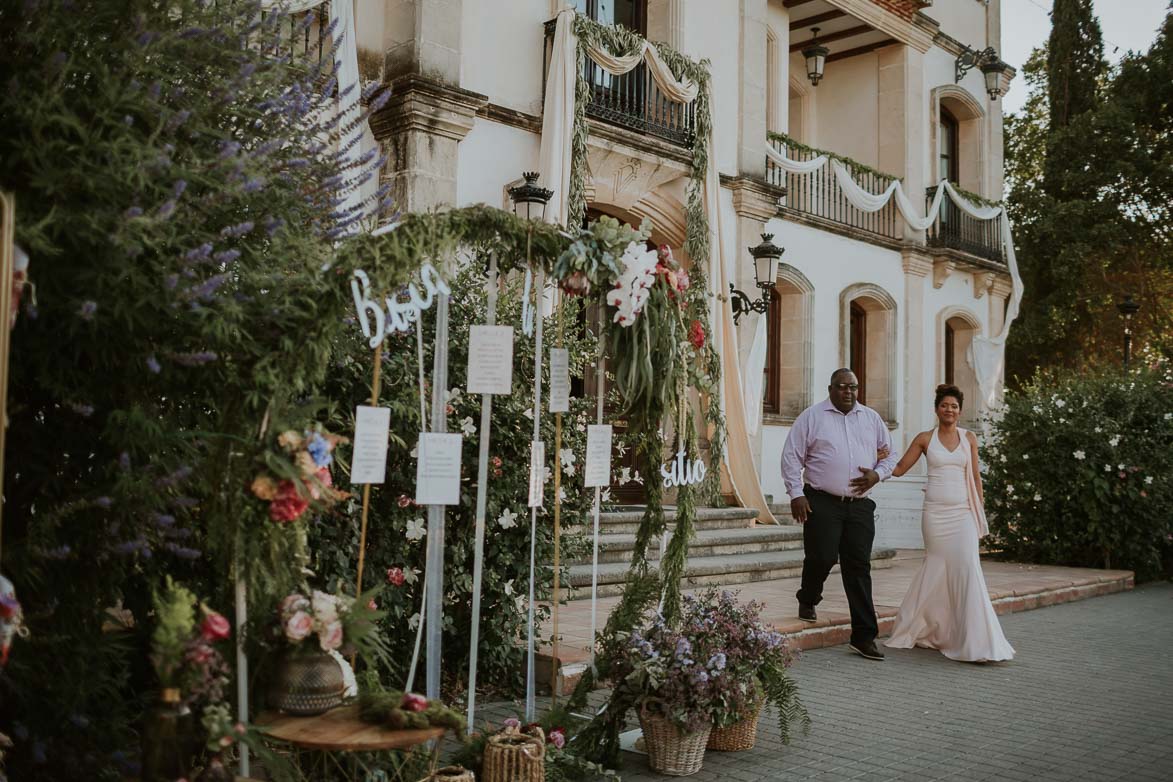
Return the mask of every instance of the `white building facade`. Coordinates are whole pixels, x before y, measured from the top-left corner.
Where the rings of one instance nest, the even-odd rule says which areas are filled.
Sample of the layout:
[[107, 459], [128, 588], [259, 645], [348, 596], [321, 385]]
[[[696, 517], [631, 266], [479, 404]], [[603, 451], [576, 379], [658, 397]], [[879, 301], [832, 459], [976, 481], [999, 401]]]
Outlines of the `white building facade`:
[[[967, 353], [972, 339], [1001, 332], [1011, 288], [997, 221], [977, 221], [946, 202], [939, 220], [926, 231], [911, 230], [892, 204], [870, 215], [851, 206], [828, 166], [811, 174], [790, 174], [766, 159], [768, 146], [791, 160], [808, 160], [823, 151], [850, 161], [853, 180], [875, 194], [897, 177], [922, 214], [941, 178], [991, 202], [1002, 199], [1002, 102], [989, 96], [982, 68], [957, 69], [974, 52], [1000, 48], [1000, 0], [577, 0], [576, 9], [604, 23], [620, 23], [693, 59], [710, 61], [713, 131], [711, 149], [721, 176], [721, 231], [729, 279], [752, 299], [770, 296], [767, 312], [741, 314], [737, 328], [741, 367], [753, 365], [747, 383], [751, 445], [763, 491], [782, 505], [787, 499], [778, 464], [783, 444], [796, 413], [825, 396], [829, 375], [841, 365], [860, 375], [864, 400], [887, 420], [898, 449], [933, 423], [933, 387], [948, 380], [967, 391], [967, 414], [979, 413], [977, 381]], [[566, 3], [553, 0], [358, 0], [356, 22], [362, 74], [391, 83], [394, 97], [371, 124], [390, 157], [386, 174], [402, 209], [417, 210], [482, 203], [508, 207], [506, 189], [538, 164], [551, 20]], [[617, 78], [591, 71], [588, 209], [637, 223], [646, 217], [655, 227], [652, 240], [678, 248], [684, 243], [686, 194], [692, 143], [689, 106], [666, 109], [643, 70]], [[888, 483], [878, 491], [877, 545], [919, 547], [920, 478], [914, 474]], [[772, 291], [759, 291], [748, 251], [765, 232], [785, 250]], [[818, 85], [812, 83], [804, 55], [816, 26], [818, 42], [829, 50]], [[1003, 92], [1012, 73], [1005, 69], [991, 78]]]

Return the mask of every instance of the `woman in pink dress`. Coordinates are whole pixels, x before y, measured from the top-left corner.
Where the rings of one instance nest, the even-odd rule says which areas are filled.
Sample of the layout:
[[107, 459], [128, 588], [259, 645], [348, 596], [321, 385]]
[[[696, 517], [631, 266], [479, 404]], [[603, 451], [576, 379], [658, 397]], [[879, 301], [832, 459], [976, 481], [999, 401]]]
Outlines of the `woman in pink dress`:
[[978, 540], [988, 532], [983, 506], [983, 489], [978, 464], [978, 444], [974, 434], [958, 427], [964, 394], [954, 385], [941, 385], [936, 388], [935, 405], [938, 428], [918, 435], [892, 473], [894, 477], [904, 475], [924, 454], [928, 467], [922, 523], [926, 555], [899, 609], [893, 630], [885, 645], [892, 648], [926, 647], [936, 649], [951, 659], [972, 662], [1011, 660], [1015, 653], [1003, 633], [989, 597], [980, 562]]

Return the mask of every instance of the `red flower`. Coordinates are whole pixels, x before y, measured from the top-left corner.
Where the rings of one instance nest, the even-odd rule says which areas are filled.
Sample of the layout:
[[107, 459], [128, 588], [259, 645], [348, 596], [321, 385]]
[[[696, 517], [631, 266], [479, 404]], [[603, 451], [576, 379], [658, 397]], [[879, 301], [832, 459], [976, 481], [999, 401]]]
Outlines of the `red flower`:
[[692, 345], [698, 349], [702, 348], [705, 342], [706, 336], [702, 323], [698, 320], [693, 320], [689, 332], [689, 339]]
[[414, 712], [422, 712], [427, 708], [428, 704], [427, 699], [423, 696], [411, 693], [405, 693], [400, 706], [404, 710]]
[[398, 587], [402, 585], [405, 581], [405, 574], [402, 568], [394, 567], [387, 570], [386, 576], [388, 583]]
[[657, 247], [657, 252], [659, 263], [664, 264], [670, 264], [674, 262], [673, 254], [671, 248], [666, 244], [662, 244]]
[[586, 274], [580, 270], [576, 270], [563, 280], [561, 286], [563, 291], [569, 296], [587, 295], [590, 291], [591, 286], [590, 281]]
[[230, 635], [231, 628], [227, 619], [222, 615], [213, 611], [209, 611], [204, 618], [201, 627], [201, 635], [204, 640], [209, 641], [215, 641], [227, 639]]
[[309, 499], [305, 498], [300, 495], [296, 486], [292, 481], [284, 480], [279, 483], [277, 495], [270, 504], [269, 513], [271, 520], [284, 523], [295, 520], [305, 511], [309, 504]]

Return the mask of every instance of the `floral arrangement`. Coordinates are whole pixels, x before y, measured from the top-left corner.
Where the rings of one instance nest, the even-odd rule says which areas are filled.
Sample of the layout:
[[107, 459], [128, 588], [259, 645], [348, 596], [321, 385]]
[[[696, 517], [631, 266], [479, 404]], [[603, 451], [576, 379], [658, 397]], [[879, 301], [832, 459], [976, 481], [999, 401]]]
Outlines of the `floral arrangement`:
[[581, 748], [576, 749], [571, 734], [573, 726], [582, 724], [581, 720], [560, 707], [545, 715], [541, 721], [524, 724], [516, 717], [505, 718], [499, 725], [486, 724], [485, 729], [471, 737], [455, 756], [455, 761], [472, 770], [479, 776], [483, 766], [484, 752], [488, 739], [492, 736], [511, 731], [528, 736], [544, 737], [545, 747], [545, 767], [546, 779], [555, 782], [566, 780], [595, 779], [621, 779], [616, 771], [589, 760], [582, 754]]
[[678, 627], [672, 627], [659, 616], [648, 626], [632, 631], [625, 648], [615, 663], [613, 670], [618, 686], [633, 696], [635, 705], [665, 718], [686, 734], [697, 732], [714, 721], [714, 713], [733, 697], [739, 683], [728, 669], [727, 658], [719, 642], [699, 616], [692, 614], [685, 617]]
[[711, 589], [699, 596], [684, 595], [684, 623], [701, 631], [709, 641], [719, 648], [712, 666], [732, 681], [732, 685], [716, 689], [712, 715], [715, 726], [727, 727], [739, 721], [752, 718], [764, 703], [774, 706], [778, 712], [780, 732], [784, 742], [789, 742], [791, 721], [798, 720], [806, 731], [811, 719], [797, 695], [797, 687], [786, 671], [797, 658], [782, 636], [762, 622], [760, 614], [763, 606], [759, 602], [739, 603], [735, 593]]
[[182, 700], [189, 705], [222, 702], [224, 689], [229, 681], [229, 670], [216, 644], [231, 637], [231, 626], [224, 616], [199, 603], [202, 617], [198, 623], [196, 617], [197, 600], [191, 591], [173, 582], [168, 576], [164, 590], [153, 597], [157, 624], [152, 636], [151, 660], [162, 689], [179, 689]]
[[559, 280], [564, 292], [572, 296], [587, 296], [594, 290], [604, 290], [613, 286], [624, 272], [627, 265], [623, 259], [633, 245], [641, 249], [650, 232], [650, 225], [645, 221], [637, 231], [608, 216], [602, 216], [587, 227], [580, 229], [577, 237], [558, 258], [553, 269], [554, 278]]
[[374, 671], [367, 670], [360, 676], [359, 715], [363, 721], [397, 730], [406, 729], [422, 729], [430, 727], [445, 727], [462, 735], [466, 724], [463, 716], [458, 712], [447, 707], [438, 700], [430, 700], [421, 695], [383, 688]]
[[[377, 631], [376, 622], [382, 616], [373, 597], [374, 590], [357, 598], [313, 590], [308, 597], [300, 593], [289, 594], [281, 602], [278, 613], [280, 632], [284, 639], [293, 649], [309, 653], [313, 651], [336, 652], [346, 655], [357, 652], [367, 657], [382, 659], [386, 657], [385, 643]], [[318, 643], [307, 642], [312, 636]]]
[[269, 503], [268, 515], [271, 520], [280, 523], [288, 523], [299, 519], [314, 500], [330, 506], [350, 495], [333, 487], [330, 467], [334, 460], [332, 453], [338, 444], [347, 442], [346, 438], [328, 433], [319, 427], [301, 432], [292, 429], [283, 431], [276, 440], [284, 459], [268, 458], [268, 469], [257, 475], [249, 487], [256, 497]]

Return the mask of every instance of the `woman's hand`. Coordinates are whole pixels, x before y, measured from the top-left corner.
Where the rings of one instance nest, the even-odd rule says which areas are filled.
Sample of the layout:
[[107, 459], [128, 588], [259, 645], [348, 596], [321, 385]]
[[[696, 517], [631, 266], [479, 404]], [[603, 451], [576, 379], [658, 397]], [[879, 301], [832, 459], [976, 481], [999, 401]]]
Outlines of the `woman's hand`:
[[890, 455], [890, 451], [887, 447], [881, 446], [877, 451], [877, 463], [886, 459]]

